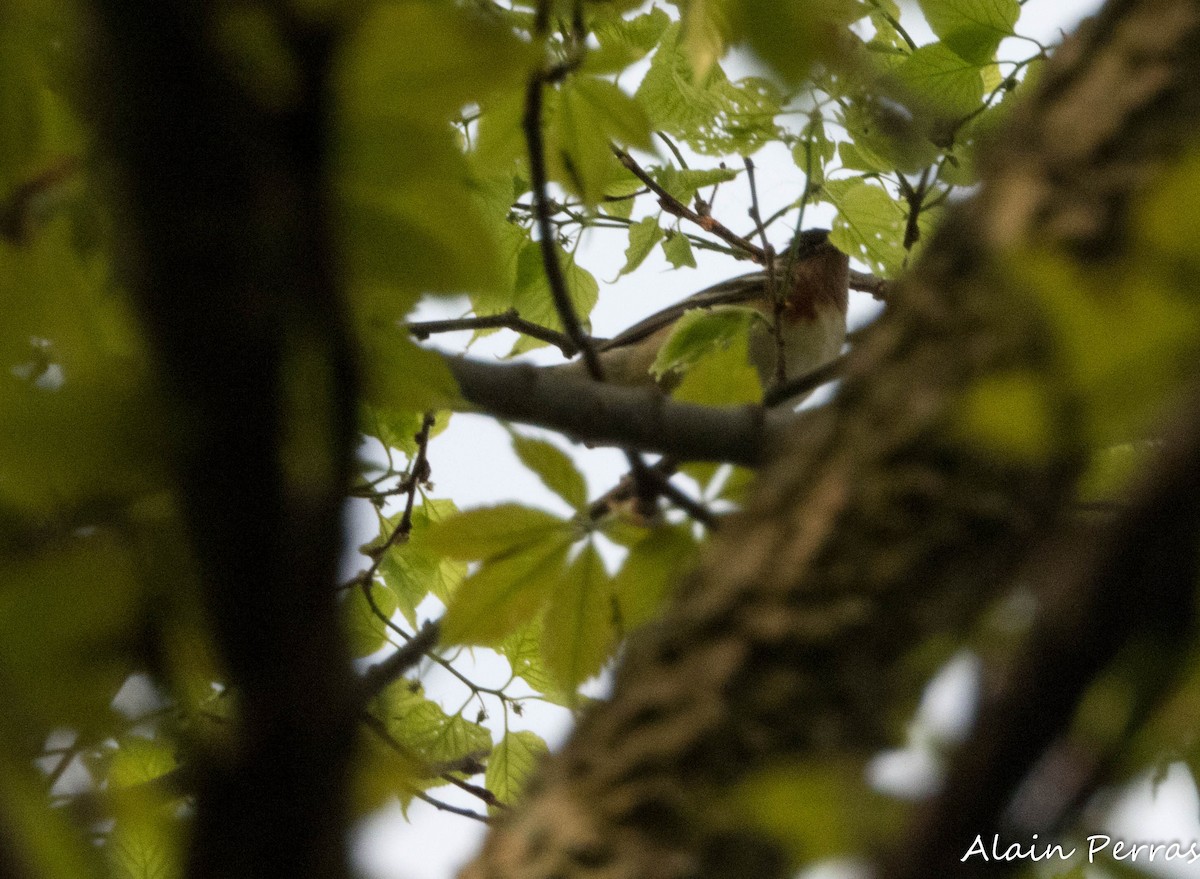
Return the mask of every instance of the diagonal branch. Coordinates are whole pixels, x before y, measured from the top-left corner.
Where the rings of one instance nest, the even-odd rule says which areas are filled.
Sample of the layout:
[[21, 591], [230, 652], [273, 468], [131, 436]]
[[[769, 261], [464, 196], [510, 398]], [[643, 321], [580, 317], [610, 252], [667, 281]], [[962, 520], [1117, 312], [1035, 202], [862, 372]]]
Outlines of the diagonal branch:
[[647, 173], [629, 153], [614, 145], [612, 149], [619, 161], [658, 197], [660, 206], [670, 214], [690, 221], [706, 231], [720, 238], [761, 265], [767, 265], [767, 255], [764, 250], [747, 239], [738, 235], [711, 216], [702, 215], [689, 208], [672, 195]]

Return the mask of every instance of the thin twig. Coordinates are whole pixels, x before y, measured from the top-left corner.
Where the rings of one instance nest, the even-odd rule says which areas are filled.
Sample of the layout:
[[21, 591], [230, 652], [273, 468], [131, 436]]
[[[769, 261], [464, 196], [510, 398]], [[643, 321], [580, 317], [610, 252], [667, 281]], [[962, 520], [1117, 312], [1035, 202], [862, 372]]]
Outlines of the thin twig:
[[775, 344], [775, 364], [773, 384], [778, 385], [786, 381], [786, 342], [783, 332], [783, 316], [786, 304], [785, 296], [781, 294], [776, 281], [774, 251], [768, 239], [762, 220], [756, 183], [755, 166], [751, 158], [747, 156], [743, 159], [747, 174], [751, 199], [750, 216], [755, 223], [766, 257], [767, 291], [772, 304], [773, 316], [771, 331]]
[[677, 145], [662, 131], [655, 131], [656, 136], [665, 143], [682, 169], [688, 170], [688, 165], [685, 158]]
[[434, 334], [457, 331], [501, 328], [515, 331], [555, 346], [568, 358], [575, 356], [580, 351], [573, 341], [565, 335], [553, 329], [536, 324], [521, 317], [514, 308], [497, 314], [455, 319], [415, 322], [406, 323], [405, 327], [417, 340], [424, 340]]
[[584, 331], [571, 299], [565, 276], [555, 248], [556, 241], [551, 220], [551, 211], [547, 190], [548, 181], [541, 128], [543, 93], [547, 74], [539, 74], [532, 78], [527, 89], [523, 125], [529, 159], [535, 221], [537, 225], [543, 264], [556, 312], [568, 338], [580, 352], [589, 375], [596, 381], [604, 381], [604, 370], [597, 352], [589, 337]]
[[[550, 202], [547, 194], [548, 180], [542, 131], [543, 90], [550, 77], [559, 73], [557, 68], [532, 77], [527, 89], [523, 122], [523, 127], [529, 159], [534, 211], [544, 267], [556, 311], [568, 337], [579, 350], [588, 373], [597, 382], [604, 382], [604, 369], [598, 353], [589, 336], [584, 332], [570, 295], [556, 249], [551, 220]], [[640, 494], [649, 502], [653, 500], [644, 462], [636, 451], [624, 450], [639, 487]], [[539, 5], [539, 15], [549, 4], [544, 0]]]
[[508, 805], [499, 800], [492, 792], [483, 787], [468, 782], [455, 776], [454, 774], [448, 772], [441, 775], [442, 779], [476, 797], [489, 806], [500, 809], [509, 809]]
[[625, 151], [614, 145], [612, 150], [622, 164], [643, 182], [659, 199], [660, 206], [668, 213], [689, 220], [708, 232], [726, 241], [758, 263], [765, 266], [767, 257], [763, 249], [743, 237], [738, 235], [711, 216], [703, 216], [686, 206], [661, 186]]
[[811, 392], [817, 388], [839, 377], [845, 363], [845, 356], [837, 358], [810, 372], [781, 384], [775, 385], [764, 393], [763, 405], [767, 407], [777, 406]]
[[[368, 702], [390, 684], [419, 662], [430, 651], [436, 646], [440, 631], [440, 624], [436, 620], [426, 623], [409, 641], [363, 675], [360, 685], [360, 705]], [[364, 588], [370, 588], [367, 583]]]
[[703, 525], [711, 531], [717, 530], [719, 526], [719, 520], [704, 504], [692, 498], [676, 486], [670, 482], [669, 477], [652, 468], [647, 467], [644, 472], [645, 478], [651, 485], [656, 492], [669, 500], [695, 520]]
[[416, 798], [421, 800], [441, 811], [445, 811], [475, 820], [485, 824], [492, 824], [491, 819], [472, 810], [462, 807], [458, 807], [437, 799], [421, 791], [414, 791], [413, 794]]

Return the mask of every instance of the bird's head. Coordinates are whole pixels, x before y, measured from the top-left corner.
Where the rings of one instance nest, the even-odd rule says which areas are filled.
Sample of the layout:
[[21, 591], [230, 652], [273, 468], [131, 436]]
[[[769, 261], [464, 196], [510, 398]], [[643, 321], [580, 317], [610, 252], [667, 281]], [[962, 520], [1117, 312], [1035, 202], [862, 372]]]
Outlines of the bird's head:
[[829, 230], [820, 228], [802, 230], [793, 240], [790, 246], [776, 256], [775, 264], [777, 273], [791, 269], [791, 283], [787, 299], [787, 317], [813, 319], [819, 309], [835, 308], [844, 314], [848, 304], [849, 274], [849, 258], [829, 241]]

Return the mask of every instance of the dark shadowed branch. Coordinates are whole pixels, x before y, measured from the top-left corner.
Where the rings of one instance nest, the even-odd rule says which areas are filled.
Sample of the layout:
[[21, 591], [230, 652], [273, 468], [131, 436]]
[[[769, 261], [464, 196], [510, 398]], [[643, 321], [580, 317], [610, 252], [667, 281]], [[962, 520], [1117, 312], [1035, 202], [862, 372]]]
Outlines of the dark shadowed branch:
[[[203, 601], [229, 685], [240, 694], [232, 748], [196, 755], [196, 804], [186, 871], [197, 879], [286, 876], [340, 879], [346, 876], [347, 779], [354, 734], [352, 678], [334, 597], [336, 563], [342, 550], [342, 512], [355, 444], [356, 373], [344, 306], [335, 278], [326, 199], [327, 76], [336, 40], [318, 18], [277, 20], [299, 77], [296, 101], [283, 107], [264, 107], [212, 50], [216, 6], [167, 0], [99, 3], [116, 94], [107, 131], [121, 162], [133, 221], [128, 251], [138, 303], [156, 354], [162, 383], [175, 402], [182, 433], [175, 461], [187, 520], [201, 575]], [[311, 439], [314, 458], [299, 485], [286, 437]], [[294, 405], [296, 383], [305, 384], [304, 407]]]

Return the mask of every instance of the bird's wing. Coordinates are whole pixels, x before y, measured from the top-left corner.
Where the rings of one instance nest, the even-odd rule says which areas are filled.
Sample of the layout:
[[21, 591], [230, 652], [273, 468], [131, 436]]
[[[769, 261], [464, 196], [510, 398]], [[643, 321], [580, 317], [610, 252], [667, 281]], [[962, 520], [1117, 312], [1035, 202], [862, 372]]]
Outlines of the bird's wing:
[[635, 343], [672, 323], [690, 309], [713, 307], [719, 305], [740, 303], [761, 295], [766, 276], [761, 270], [721, 282], [651, 315], [604, 342], [600, 346], [601, 352]]

